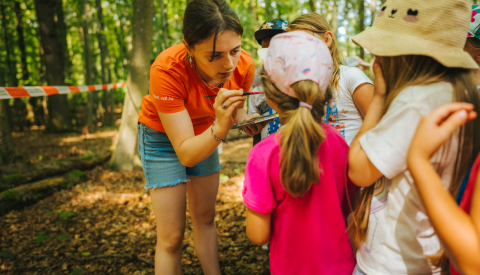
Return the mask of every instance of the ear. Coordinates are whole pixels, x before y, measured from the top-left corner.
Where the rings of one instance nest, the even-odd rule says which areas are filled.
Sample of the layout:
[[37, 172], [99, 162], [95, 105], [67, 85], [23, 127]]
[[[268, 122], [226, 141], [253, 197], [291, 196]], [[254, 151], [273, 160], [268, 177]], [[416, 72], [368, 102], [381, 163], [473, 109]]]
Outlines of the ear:
[[182, 42], [187, 50], [188, 54], [191, 56], [193, 56], [193, 51], [189, 46], [185, 39], [182, 39]]
[[329, 48], [332, 45], [333, 41], [333, 33], [331, 31], [327, 31], [324, 36], [324, 41]]
[[475, 59], [476, 62], [480, 62], [480, 50], [477, 54], [477, 55]]

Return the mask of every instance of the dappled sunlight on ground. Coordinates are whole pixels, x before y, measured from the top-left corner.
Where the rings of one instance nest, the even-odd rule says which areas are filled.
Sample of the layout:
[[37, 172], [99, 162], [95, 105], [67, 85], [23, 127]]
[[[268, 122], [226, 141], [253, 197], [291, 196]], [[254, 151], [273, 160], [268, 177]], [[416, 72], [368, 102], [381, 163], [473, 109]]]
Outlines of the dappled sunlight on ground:
[[[19, 210], [12, 211], [0, 218], [0, 266], [4, 274], [68, 274], [81, 269], [84, 274], [153, 274], [153, 269], [151, 265], [154, 260], [156, 237], [155, 217], [152, 209], [151, 200], [147, 190], [143, 189], [145, 182], [142, 171], [120, 172], [112, 172], [101, 166], [87, 172], [88, 180], [70, 189], [59, 192], [35, 204]], [[224, 182], [220, 186], [216, 204], [216, 221], [218, 236], [220, 263], [223, 274], [268, 274], [268, 252], [250, 242], [245, 233], [245, 221], [246, 209], [242, 199], [244, 172], [247, 155], [251, 147], [251, 139], [233, 141], [224, 146], [224, 153], [221, 157], [223, 168], [221, 172]], [[202, 274], [201, 266], [194, 250], [191, 219], [187, 210], [187, 222], [182, 254], [182, 262], [185, 274]]]

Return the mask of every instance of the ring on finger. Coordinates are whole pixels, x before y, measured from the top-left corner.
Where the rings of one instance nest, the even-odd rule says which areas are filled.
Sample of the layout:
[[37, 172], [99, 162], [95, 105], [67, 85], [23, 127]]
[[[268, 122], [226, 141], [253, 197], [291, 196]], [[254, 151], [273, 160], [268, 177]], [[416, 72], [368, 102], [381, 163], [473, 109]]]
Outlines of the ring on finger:
[[225, 103], [221, 103], [223, 104], [221, 105], [223, 109], [227, 109], [228, 107]]

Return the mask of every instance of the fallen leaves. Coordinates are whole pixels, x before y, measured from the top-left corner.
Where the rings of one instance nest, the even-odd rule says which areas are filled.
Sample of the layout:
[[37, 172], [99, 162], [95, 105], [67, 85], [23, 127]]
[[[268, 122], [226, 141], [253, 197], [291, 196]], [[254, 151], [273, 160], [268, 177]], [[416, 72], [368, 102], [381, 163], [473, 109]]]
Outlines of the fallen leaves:
[[[20, 210], [12, 211], [0, 218], [0, 268], [4, 274], [154, 274], [153, 264], [155, 255], [156, 233], [155, 219], [149, 194], [143, 187], [145, 183], [142, 171], [118, 172], [109, 171], [104, 167], [97, 167], [87, 173], [87, 181], [68, 190], [63, 190], [35, 204]], [[224, 146], [224, 153], [221, 157], [223, 168], [221, 173], [229, 179], [220, 185], [216, 203], [216, 215], [215, 219], [218, 235], [219, 258], [222, 274], [269, 274], [269, 262], [268, 251], [252, 244], [245, 235], [245, 223], [246, 209], [241, 196], [246, 158], [252, 143], [251, 138], [231, 142]], [[187, 220], [181, 260], [184, 274], [204, 274], [194, 248], [192, 222], [187, 210]]]

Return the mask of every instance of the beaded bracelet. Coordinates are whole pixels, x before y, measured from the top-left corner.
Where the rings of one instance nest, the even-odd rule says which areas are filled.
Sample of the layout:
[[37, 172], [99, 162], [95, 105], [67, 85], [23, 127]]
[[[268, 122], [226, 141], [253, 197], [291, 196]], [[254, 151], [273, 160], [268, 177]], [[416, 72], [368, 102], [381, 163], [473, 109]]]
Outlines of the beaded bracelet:
[[212, 126], [211, 127], [211, 133], [215, 140], [219, 142], [222, 142], [226, 144], [227, 143], [226, 136], [224, 139], [220, 139], [215, 136], [214, 131], [214, 127], [216, 123], [218, 120], [218, 118], [216, 118]]

